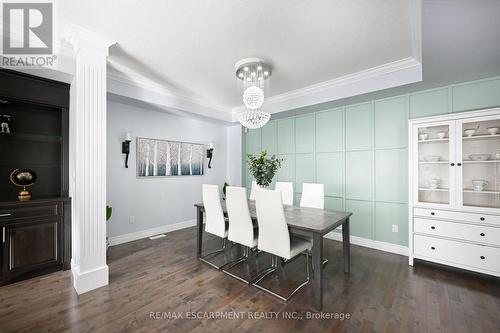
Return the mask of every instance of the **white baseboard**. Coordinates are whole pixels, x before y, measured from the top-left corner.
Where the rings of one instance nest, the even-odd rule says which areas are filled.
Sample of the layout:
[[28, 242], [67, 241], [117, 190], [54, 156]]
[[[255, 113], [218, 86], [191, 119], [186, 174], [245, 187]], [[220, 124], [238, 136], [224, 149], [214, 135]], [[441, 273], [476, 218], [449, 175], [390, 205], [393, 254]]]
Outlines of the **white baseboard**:
[[112, 246], [129, 242], [149, 237], [163, 233], [166, 233], [186, 228], [191, 227], [196, 225], [196, 220], [195, 219], [158, 227], [139, 231], [122, 235], [111, 237], [109, 239], [110, 246]]
[[[351, 244], [357, 245], [365, 247], [406, 256], [410, 255], [409, 254], [409, 249], [408, 247], [390, 243], [373, 240], [355, 236], [350, 236], [350, 240]], [[335, 232], [331, 232], [324, 236], [326, 238], [338, 241], [342, 241], [342, 234]]]

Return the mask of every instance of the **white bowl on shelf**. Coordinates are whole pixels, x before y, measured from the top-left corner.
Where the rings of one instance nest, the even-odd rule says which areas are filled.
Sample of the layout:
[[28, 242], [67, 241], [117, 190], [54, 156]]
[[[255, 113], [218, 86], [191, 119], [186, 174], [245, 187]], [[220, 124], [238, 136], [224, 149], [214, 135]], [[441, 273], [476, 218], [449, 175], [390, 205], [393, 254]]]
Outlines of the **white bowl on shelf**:
[[420, 140], [427, 140], [428, 136], [428, 134], [424, 133], [419, 135]]
[[489, 183], [488, 182], [488, 181], [480, 179], [474, 179], [476, 180], [472, 180], [473, 190], [476, 191], [483, 191]]
[[500, 130], [500, 128], [496, 127], [490, 127], [486, 129], [488, 130], [487, 131], [492, 135], [496, 135]]
[[432, 189], [438, 189], [441, 183], [441, 180], [439, 179], [431, 179], [429, 182], [429, 188]]
[[476, 130], [477, 129], [465, 129], [464, 132], [467, 135], [465, 136], [471, 137], [475, 134]]
[[444, 139], [446, 136], [446, 132], [438, 132], [437, 135], [439, 139]]
[[440, 160], [440, 156], [425, 156], [424, 159], [427, 162], [438, 162]]
[[472, 161], [484, 161], [489, 160], [491, 155], [489, 154], [470, 154], [469, 157]]

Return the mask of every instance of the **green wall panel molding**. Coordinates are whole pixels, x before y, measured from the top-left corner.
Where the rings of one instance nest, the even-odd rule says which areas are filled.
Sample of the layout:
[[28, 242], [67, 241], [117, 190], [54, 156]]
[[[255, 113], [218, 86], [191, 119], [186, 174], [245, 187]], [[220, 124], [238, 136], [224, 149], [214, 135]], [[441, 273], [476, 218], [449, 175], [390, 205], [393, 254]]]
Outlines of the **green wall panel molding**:
[[354, 214], [350, 217], [350, 232], [352, 236], [362, 237], [364, 238], [373, 239], [372, 224], [372, 217], [373, 203], [370, 201], [346, 200], [346, 210]]
[[375, 200], [380, 201], [407, 203], [408, 189], [408, 154], [407, 149], [390, 149], [388, 150], [377, 150], [375, 153]]
[[296, 165], [295, 172], [294, 191], [298, 193], [302, 193], [302, 187], [303, 183], [315, 183], [315, 173], [314, 154], [296, 154], [295, 157]]
[[341, 197], [343, 196], [344, 176], [344, 153], [316, 153], [316, 182], [324, 184], [325, 196], [336, 196]]
[[281, 119], [277, 121], [277, 143], [278, 153], [281, 154], [291, 153], [295, 152], [295, 133], [294, 118], [289, 118], [285, 119]]
[[262, 150], [267, 150], [267, 151], [269, 155], [273, 155], [277, 154], [277, 130], [276, 121], [270, 121], [268, 124], [261, 129]]
[[357, 152], [346, 152], [346, 198], [362, 200], [371, 200], [373, 196], [372, 194], [373, 186], [372, 182], [373, 176], [373, 155], [372, 151], [361, 151]]
[[315, 121], [316, 123], [316, 152], [329, 152], [342, 151], [344, 148], [344, 111], [343, 107], [338, 109], [335, 109], [316, 113]]
[[410, 94], [409, 99], [409, 110], [410, 118], [417, 118], [449, 113], [449, 89], [446, 87], [442, 88], [424, 91], [416, 93]]
[[382, 148], [407, 147], [408, 135], [407, 128], [408, 121], [407, 100], [405, 96], [376, 101], [374, 104], [375, 130], [375, 148]]
[[[405, 246], [408, 246], [408, 192], [407, 119], [489, 107], [500, 106], [500, 77], [446, 86], [430, 90], [415, 92], [360, 104], [345, 106], [273, 120], [261, 129], [245, 132], [243, 148], [246, 152], [259, 153], [263, 148], [286, 159], [274, 180], [294, 182], [294, 205], [300, 205], [302, 182], [316, 182], [325, 184], [325, 208], [350, 211], [354, 214], [351, 220], [352, 235]], [[249, 187], [253, 178], [244, 165], [242, 173]], [[392, 233], [392, 224], [398, 225], [398, 233]], [[274, 181], [269, 188], [274, 188]]]
[[353, 150], [372, 149], [373, 118], [372, 103], [366, 103], [347, 107], [346, 108], [346, 150]]
[[455, 112], [500, 106], [500, 78], [496, 78], [494, 79], [490, 79], [461, 84], [452, 86], [452, 96], [453, 102], [452, 107], [452, 111]]
[[[295, 182], [295, 155], [293, 154], [284, 154], [278, 156], [284, 158], [284, 160], [280, 169], [278, 170], [277, 175], [277, 181]], [[294, 186], [296, 186], [295, 184], [294, 182]]]
[[[408, 208], [407, 204], [386, 203], [378, 202], [375, 205], [375, 239], [378, 241], [386, 242], [404, 246], [408, 246]], [[392, 225], [398, 225], [398, 232], [392, 232]]]
[[314, 114], [304, 116], [296, 117], [295, 122], [295, 152], [300, 153], [305, 153], [314, 152], [315, 148], [315, 119]]

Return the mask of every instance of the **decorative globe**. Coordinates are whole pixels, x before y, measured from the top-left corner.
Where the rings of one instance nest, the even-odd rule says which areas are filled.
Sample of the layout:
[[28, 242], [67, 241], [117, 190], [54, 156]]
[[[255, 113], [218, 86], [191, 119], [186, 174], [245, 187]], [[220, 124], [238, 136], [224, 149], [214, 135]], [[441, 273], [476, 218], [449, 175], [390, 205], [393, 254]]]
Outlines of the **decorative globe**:
[[29, 186], [33, 184], [36, 180], [36, 175], [33, 171], [26, 169], [19, 169], [21, 170], [16, 169], [13, 173], [12, 171], [11, 179], [14, 184], [18, 186]]
[[264, 93], [262, 89], [256, 86], [250, 86], [244, 91], [243, 96], [243, 101], [246, 107], [250, 109], [256, 109], [262, 106], [262, 105], [264, 101]]

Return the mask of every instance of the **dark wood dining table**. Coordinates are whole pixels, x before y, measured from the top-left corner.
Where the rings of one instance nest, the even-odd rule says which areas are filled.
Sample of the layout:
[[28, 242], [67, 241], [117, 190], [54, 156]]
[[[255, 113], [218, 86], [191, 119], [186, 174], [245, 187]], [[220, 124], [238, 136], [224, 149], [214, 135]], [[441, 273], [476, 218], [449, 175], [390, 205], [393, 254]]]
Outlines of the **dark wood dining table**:
[[[350, 243], [349, 220], [352, 213], [348, 212], [335, 211], [326, 209], [320, 209], [290, 206], [284, 206], [285, 215], [290, 233], [294, 235], [311, 237], [313, 241], [312, 254], [312, 261], [314, 272], [311, 282], [314, 299], [314, 308], [321, 312], [323, 301], [323, 236], [342, 225], [343, 253], [344, 272], [348, 274], [350, 267]], [[201, 257], [203, 233], [203, 224], [204, 206], [202, 202], [194, 205], [197, 211], [197, 257]], [[255, 205], [255, 201], [249, 200], [248, 203], [252, 219], [256, 224], [257, 220]], [[224, 214], [227, 215], [227, 211], [225, 201], [221, 201]]]

